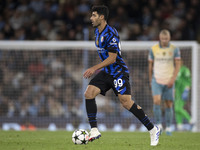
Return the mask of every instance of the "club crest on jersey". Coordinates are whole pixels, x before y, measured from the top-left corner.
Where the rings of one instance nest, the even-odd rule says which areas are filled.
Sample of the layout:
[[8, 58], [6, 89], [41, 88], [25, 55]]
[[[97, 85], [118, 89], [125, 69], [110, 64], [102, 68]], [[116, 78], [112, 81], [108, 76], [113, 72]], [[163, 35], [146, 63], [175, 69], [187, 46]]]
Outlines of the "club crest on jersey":
[[100, 40], [102, 44], [102, 41], [103, 43], [104, 38], [102, 35]]
[[164, 51], [163, 53], [164, 57], [166, 54]]

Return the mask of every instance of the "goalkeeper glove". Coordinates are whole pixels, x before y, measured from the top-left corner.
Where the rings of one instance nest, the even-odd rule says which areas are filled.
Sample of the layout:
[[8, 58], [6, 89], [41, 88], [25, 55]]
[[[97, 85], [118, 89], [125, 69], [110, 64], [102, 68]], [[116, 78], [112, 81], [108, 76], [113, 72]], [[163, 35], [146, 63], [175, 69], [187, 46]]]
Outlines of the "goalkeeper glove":
[[189, 88], [185, 88], [184, 92], [182, 94], [182, 98], [184, 101], [188, 100], [189, 96]]

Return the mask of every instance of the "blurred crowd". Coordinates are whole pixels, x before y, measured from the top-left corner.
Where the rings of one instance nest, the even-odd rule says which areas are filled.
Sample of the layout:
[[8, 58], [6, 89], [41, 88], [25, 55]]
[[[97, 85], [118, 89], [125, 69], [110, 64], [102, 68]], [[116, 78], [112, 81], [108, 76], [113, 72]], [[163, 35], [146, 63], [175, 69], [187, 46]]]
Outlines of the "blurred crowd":
[[86, 28], [90, 30], [89, 39], [93, 40], [93, 29], [90, 23], [90, 19], [91, 14], [90, 10], [93, 5], [103, 4], [109, 7], [110, 13], [108, 23], [119, 31], [121, 40], [158, 40], [158, 33], [161, 29], [166, 28], [170, 30], [172, 34], [172, 40], [200, 40], [200, 18], [198, 14], [200, 14], [200, 4], [199, 0], [7, 0], [5, 1], [0, 1], [0, 40], [84, 40], [84, 36], [83, 29]]
[[[0, 66], [0, 84], [0, 116], [5, 116], [9, 117], [18, 116], [23, 117], [30, 116], [34, 117], [41, 116], [47, 116], [58, 117], [63, 116], [68, 117], [69, 115], [73, 117], [73, 113], [77, 113], [74, 115], [80, 115], [80, 106], [82, 102], [81, 87], [81, 78], [77, 79], [74, 74], [81, 76], [80, 70], [82, 66], [79, 62], [78, 58], [81, 56], [81, 52], [77, 50], [74, 52], [70, 51], [56, 51], [52, 52], [48, 51], [37, 51], [32, 52], [28, 51], [0, 51]], [[72, 58], [77, 59], [76, 61], [72, 61]]]

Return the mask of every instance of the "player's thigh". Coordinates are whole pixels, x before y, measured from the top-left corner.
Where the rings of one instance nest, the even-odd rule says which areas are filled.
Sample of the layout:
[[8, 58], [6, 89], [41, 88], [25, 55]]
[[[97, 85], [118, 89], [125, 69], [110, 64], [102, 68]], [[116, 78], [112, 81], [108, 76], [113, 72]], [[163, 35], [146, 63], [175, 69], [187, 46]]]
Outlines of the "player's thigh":
[[155, 78], [153, 78], [151, 84], [152, 95], [154, 96], [155, 95], [162, 95], [163, 87], [163, 85], [162, 85], [158, 83], [157, 83]]
[[162, 90], [163, 86], [157, 83], [154, 77], [152, 80], [152, 81], [151, 85], [152, 89], [153, 100], [154, 104], [159, 105], [161, 104], [161, 100]]
[[100, 89], [97, 87], [93, 85], [88, 85], [84, 94], [86, 99], [92, 99], [96, 97], [100, 92]]
[[104, 95], [105, 96], [107, 91], [111, 88], [111, 86], [110, 82], [113, 82], [110, 80], [112, 80], [110, 76], [108, 75], [103, 71], [99, 72], [89, 83], [89, 85], [92, 85], [100, 89], [100, 94]]
[[182, 100], [175, 100], [174, 103], [174, 108], [175, 112], [179, 113], [180, 111], [181, 113], [181, 109], [182, 111], [184, 104], [183, 106]]
[[173, 105], [173, 101], [169, 100], [165, 100], [165, 107], [167, 108], [171, 108]]
[[156, 105], [160, 105], [161, 103], [161, 95], [154, 95], [153, 98], [153, 103]]
[[167, 88], [169, 87], [165, 86], [163, 91], [162, 98], [162, 99], [166, 101], [165, 103], [168, 105], [169, 104], [170, 106], [172, 102], [173, 104], [174, 98], [174, 86], [171, 88]]

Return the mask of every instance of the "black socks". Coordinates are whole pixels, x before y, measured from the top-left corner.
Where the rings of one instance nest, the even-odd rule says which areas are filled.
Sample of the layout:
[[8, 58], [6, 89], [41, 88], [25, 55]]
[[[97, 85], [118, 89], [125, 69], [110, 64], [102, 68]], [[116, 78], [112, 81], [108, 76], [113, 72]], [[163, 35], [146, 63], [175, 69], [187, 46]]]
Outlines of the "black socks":
[[141, 122], [148, 130], [151, 130], [154, 126], [150, 121], [146, 114], [144, 112], [141, 107], [134, 103], [130, 109], [129, 111], [133, 113]]
[[[88, 117], [88, 118], [91, 128], [97, 127], [97, 121], [96, 117], [97, 113], [97, 107], [95, 99], [86, 99], [86, 109]], [[141, 107], [134, 103], [130, 109], [129, 111], [133, 113], [141, 122], [148, 130], [151, 130], [154, 126], [149, 119], [145, 114]]]
[[95, 99], [86, 99], [86, 109], [88, 117], [88, 118], [91, 128], [97, 127], [97, 122], [96, 117], [97, 111], [97, 107]]

